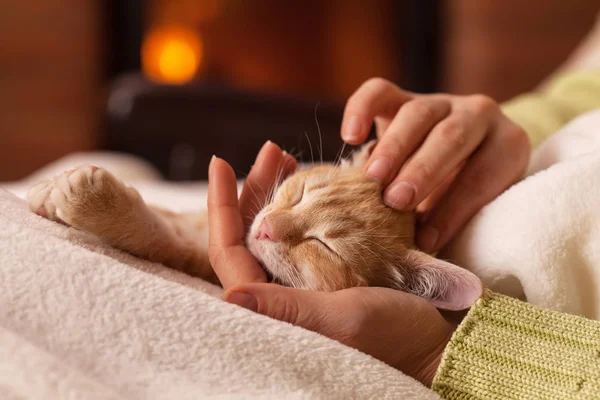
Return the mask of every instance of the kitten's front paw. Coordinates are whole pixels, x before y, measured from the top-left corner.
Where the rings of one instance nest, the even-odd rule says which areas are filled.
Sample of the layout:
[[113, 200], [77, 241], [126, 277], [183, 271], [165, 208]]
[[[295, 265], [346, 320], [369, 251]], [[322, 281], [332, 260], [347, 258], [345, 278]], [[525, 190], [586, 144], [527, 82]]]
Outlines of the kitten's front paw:
[[64, 173], [55, 179], [39, 183], [30, 189], [27, 196], [29, 204], [31, 210], [48, 219], [65, 223], [84, 230], [90, 224], [96, 224], [102, 219], [107, 221], [111, 219], [113, 213], [125, 210], [130, 210], [132, 205], [138, 201], [139, 197], [136, 191], [127, 187], [106, 170], [89, 165]]
[[39, 183], [30, 188], [27, 194], [27, 199], [29, 207], [32, 211], [41, 216], [56, 221], [60, 221], [56, 215], [56, 209], [53, 202], [50, 199], [50, 194], [54, 186], [54, 180], [46, 180]]

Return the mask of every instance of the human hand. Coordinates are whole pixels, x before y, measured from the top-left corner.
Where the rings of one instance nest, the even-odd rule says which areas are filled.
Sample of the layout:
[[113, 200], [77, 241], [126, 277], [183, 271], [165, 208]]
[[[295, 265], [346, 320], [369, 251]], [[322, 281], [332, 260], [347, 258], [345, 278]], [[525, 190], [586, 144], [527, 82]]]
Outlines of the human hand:
[[244, 307], [254, 312], [316, 332], [370, 355], [414, 378], [430, 388], [445, 348], [450, 339], [455, 327], [444, 319], [435, 307], [422, 298], [403, 292], [387, 288], [369, 287], [357, 287], [334, 292], [305, 291], [267, 283], [249, 283], [230, 288], [223, 296], [225, 301]]
[[[251, 186], [261, 186], [265, 192], [275, 181], [278, 165], [285, 165], [284, 172], [293, 170], [295, 163], [284, 155], [278, 147], [272, 144], [266, 144], [261, 151], [247, 181], [248, 189], [244, 188], [239, 203], [237, 199], [235, 174], [226, 162], [217, 158], [213, 159], [209, 171], [209, 211], [210, 255], [211, 263], [226, 291], [224, 295], [225, 300], [270, 317], [312, 330], [371, 355], [430, 386], [443, 351], [453, 331], [453, 326], [444, 320], [435, 307], [425, 300], [409, 294], [391, 289], [364, 287], [348, 289], [336, 292], [319, 292], [298, 290], [268, 283], [263, 270], [243, 244], [245, 229], [243, 215], [252, 216], [249, 200], [252, 192]], [[264, 201], [264, 196], [258, 196], [258, 201]]]
[[365, 167], [368, 174], [381, 181], [385, 189], [384, 200], [387, 205], [398, 210], [417, 210], [421, 215], [416, 243], [425, 252], [434, 252], [446, 245], [451, 239], [478, 210], [522, 177], [527, 165], [531, 149], [528, 137], [522, 129], [504, 116], [496, 102], [483, 95], [459, 96], [444, 94], [421, 95], [408, 92], [381, 78], [373, 78], [364, 83], [349, 99], [346, 105], [342, 127], [342, 138], [347, 142], [355, 145], [366, 141], [372, 122], [375, 121], [379, 139]]
[[224, 160], [214, 157], [211, 161], [209, 168], [208, 210], [209, 220], [209, 257], [211, 264], [221, 283], [225, 289], [238, 283], [255, 282], [266, 282], [267, 278], [265, 272], [245, 246], [244, 239], [255, 215], [264, 203], [271, 189], [277, 182], [278, 178], [287, 176], [297, 168], [296, 160], [269, 140], [261, 149], [257, 156], [255, 163], [244, 183], [241, 195], [238, 201], [236, 177], [234, 171]]

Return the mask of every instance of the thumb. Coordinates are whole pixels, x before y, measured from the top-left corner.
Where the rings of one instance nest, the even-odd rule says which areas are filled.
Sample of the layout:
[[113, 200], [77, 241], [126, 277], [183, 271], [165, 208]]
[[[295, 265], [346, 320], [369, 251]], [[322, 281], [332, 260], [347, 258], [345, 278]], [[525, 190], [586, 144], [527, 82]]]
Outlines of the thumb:
[[332, 315], [328, 310], [332, 310], [330, 294], [332, 293], [300, 290], [269, 283], [249, 283], [230, 288], [223, 296], [223, 300], [277, 320], [287, 322], [311, 330], [320, 332], [325, 328], [324, 323], [327, 319], [331, 319]]

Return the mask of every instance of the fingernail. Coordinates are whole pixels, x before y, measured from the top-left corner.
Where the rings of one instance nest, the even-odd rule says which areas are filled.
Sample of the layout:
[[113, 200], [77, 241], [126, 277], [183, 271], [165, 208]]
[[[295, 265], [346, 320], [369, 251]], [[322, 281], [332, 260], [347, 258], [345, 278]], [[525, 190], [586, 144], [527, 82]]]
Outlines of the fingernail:
[[397, 210], [402, 210], [409, 206], [413, 200], [416, 194], [416, 188], [413, 184], [406, 182], [398, 182], [389, 187], [386, 191], [384, 195], [384, 201], [386, 205], [393, 208]]
[[427, 223], [429, 220], [432, 214], [432, 212], [433, 211], [429, 210], [425, 212], [418, 218], [418, 220], [419, 224], [423, 225]]
[[272, 144], [274, 143], [269, 140], [267, 140], [262, 146], [258, 152], [259, 152], [259, 153], [265, 149], [271, 144]]
[[209, 165], [209, 174], [212, 169], [213, 165], [213, 164], [217, 157], [213, 153], [213, 155], [210, 160]]
[[248, 293], [234, 291], [227, 294], [224, 300], [229, 303], [234, 304], [252, 311], [256, 312], [258, 308], [258, 304], [256, 298]]
[[260, 161], [263, 161], [266, 156], [266, 152], [265, 151], [267, 147], [273, 143], [269, 140], [267, 140], [260, 149], [255, 159], [255, 164]]
[[368, 176], [377, 180], [381, 182], [385, 181], [390, 173], [392, 168], [392, 164], [390, 160], [386, 159], [377, 159], [371, 163], [367, 170], [367, 174]]
[[417, 245], [422, 251], [426, 253], [430, 253], [434, 251], [439, 235], [438, 230], [432, 227], [425, 227], [418, 236], [417, 241]]
[[345, 128], [342, 136], [345, 141], [355, 141], [359, 139], [362, 129], [362, 124], [358, 116], [351, 116], [345, 126]]
[[293, 166], [295, 164], [296, 160], [292, 155], [288, 153], [285, 150], [282, 152], [284, 163], [288, 164], [291, 166]]
[[261, 152], [265, 149], [271, 144], [273, 143], [269, 140], [267, 140], [263, 145], [259, 151], [259, 153]]

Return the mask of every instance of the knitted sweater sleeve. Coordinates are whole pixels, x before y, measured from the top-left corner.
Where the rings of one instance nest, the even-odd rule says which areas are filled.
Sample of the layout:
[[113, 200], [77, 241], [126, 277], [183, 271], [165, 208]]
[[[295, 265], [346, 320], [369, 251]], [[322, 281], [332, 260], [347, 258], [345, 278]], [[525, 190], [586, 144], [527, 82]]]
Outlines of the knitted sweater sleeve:
[[445, 351], [433, 383], [433, 389], [444, 399], [600, 399], [600, 322], [539, 308], [518, 300], [488, 291], [472, 308], [455, 333]]
[[527, 133], [534, 148], [559, 129], [576, 117], [594, 109], [600, 108], [600, 68], [590, 70], [566, 72], [554, 78], [545, 89], [538, 92], [527, 93], [517, 97], [503, 104], [502, 109], [505, 115], [524, 129]]

